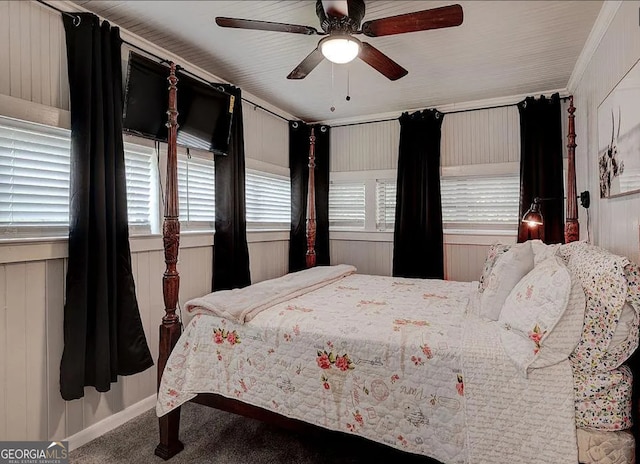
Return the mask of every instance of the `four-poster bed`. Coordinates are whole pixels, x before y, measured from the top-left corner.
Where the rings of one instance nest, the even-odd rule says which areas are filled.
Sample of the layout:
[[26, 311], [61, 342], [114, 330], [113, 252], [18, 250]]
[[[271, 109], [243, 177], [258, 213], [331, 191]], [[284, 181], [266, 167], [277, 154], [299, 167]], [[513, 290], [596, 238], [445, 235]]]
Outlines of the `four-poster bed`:
[[[242, 360], [230, 360], [230, 348], [236, 348], [240, 340], [233, 324], [215, 319], [217, 326], [205, 330], [213, 340], [212, 348], [203, 349], [197, 340], [192, 347], [189, 339], [176, 346], [182, 330], [176, 312], [179, 278], [176, 268], [180, 231], [178, 219], [176, 141], [176, 86], [175, 65], [172, 64], [169, 80], [169, 129], [165, 218], [163, 229], [166, 267], [163, 279], [163, 288], [165, 312], [160, 329], [160, 348], [158, 364], [158, 385], [160, 389], [163, 372], [168, 367], [167, 363], [174, 347], [180, 352], [181, 360], [168, 369], [181, 383], [185, 380], [173, 371], [173, 366], [186, 363], [185, 350], [202, 351], [210, 350], [221, 364], [226, 363], [228, 368], [241, 370], [246, 363], [255, 369], [260, 364], [257, 357], [249, 356]], [[445, 393], [438, 390], [438, 395], [432, 395], [429, 403], [436, 409], [453, 411], [447, 418], [453, 425], [448, 429], [446, 425], [438, 428], [438, 419], [434, 416], [426, 417], [425, 412], [415, 402], [407, 401], [402, 413], [407, 438], [419, 427], [434, 426], [436, 434], [446, 434], [445, 438], [439, 437], [446, 442], [459, 440], [456, 446], [464, 446], [459, 442], [465, 431], [457, 426], [455, 421], [464, 421], [459, 414], [463, 399], [472, 407], [474, 399], [464, 396], [466, 391], [474, 391], [474, 376], [463, 380], [463, 372], [454, 368], [451, 372], [454, 380], [448, 387], [454, 391]], [[321, 383], [316, 387], [336, 395], [344, 388], [345, 382], [344, 378], [352, 372], [377, 372], [372, 369], [384, 363], [390, 364], [395, 362], [390, 354], [353, 358], [351, 351], [347, 354], [344, 342], [339, 350], [330, 340], [324, 349], [311, 341], [310, 345], [316, 354], [312, 354], [311, 365], [322, 373]], [[310, 425], [291, 414], [277, 413], [283, 410], [275, 400], [269, 409], [251, 403], [242, 395], [254, 386], [253, 379], [240, 378], [234, 394], [200, 393], [189, 395], [188, 400], [246, 416], [276, 423], [286, 427], [303, 428]], [[378, 417], [372, 407], [365, 410], [366, 401], [373, 401], [381, 405], [393, 395], [390, 385], [403, 381], [402, 376], [408, 375], [402, 366], [401, 375], [394, 374], [384, 382], [376, 377], [371, 383], [352, 375], [349, 386], [358, 386], [358, 391], [352, 391], [351, 405], [361, 405], [362, 410], [348, 411], [347, 417], [353, 416], [353, 420], [346, 424], [348, 431], [352, 433], [366, 422], [382, 420], [379, 425], [385, 420], [392, 421], [390, 417]], [[167, 460], [182, 450], [183, 446], [179, 439], [180, 402], [170, 401], [166, 404], [159, 405], [160, 442], [156, 449], [156, 454]], [[578, 240], [578, 227], [575, 176], [575, 132], [573, 99], [569, 108], [569, 165], [567, 201], [567, 217], [565, 235], [567, 242]], [[443, 314], [459, 311], [459, 307], [447, 306], [446, 302], [466, 300], [460, 296], [470, 288], [470, 284], [441, 282], [434, 287], [420, 287], [417, 296], [420, 301], [426, 300]], [[309, 190], [307, 202], [307, 245], [306, 260], [308, 268], [315, 266], [315, 242], [314, 159], [315, 137], [311, 131], [309, 154]], [[274, 346], [284, 345], [296, 336], [301, 336], [303, 324], [309, 324], [309, 315], [315, 306], [287, 305], [287, 300], [274, 300], [274, 307], [282, 315], [289, 313], [298, 315], [291, 334], [276, 332], [277, 340]], [[413, 337], [426, 327], [440, 323], [434, 315], [430, 322], [421, 320], [417, 312], [414, 318], [392, 319], [391, 338], [396, 332], [404, 338]], [[423, 341], [420, 356], [412, 356], [409, 363], [421, 368], [427, 361], [432, 365], [444, 358], [455, 356], [447, 350], [447, 340], [442, 340], [436, 345], [429, 346]], [[417, 438], [409, 444], [403, 433], [396, 436], [373, 438], [396, 447], [421, 454], [434, 455], [424, 452], [423, 442]], [[356, 306], [369, 308], [370, 314], [380, 314], [377, 307], [388, 303], [374, 299], [361, 299], [357, 296], [346, 295], [355, 299]], [[296, 394], [292, 379], [278, 376], [278, 388], [292, 397]], [[392, 292], [399, 288], [403, 290], [419, 284], [409, 280], [396, 280], [388, 283]], [[243, 346], [262, 340], [269, 335], [266, 331], [242, 338]], [[317, 298], [328, 301], [333, 294], [333, 287], [325, 286]], [[174, 398], [181, 394], [175, 390], [161, 391], [163, 397]], [[373, 292], [372, 284], [354, 279], [348, 282], [358, 282]], [[403, 386], [402, 394], [410, 394], [415, 396], [418, 392]], [[347, 326], [345, 331], [332, 333], [331, 337], [339, 337], [350, 331]], [[354, 294], [358, 288], [345, 284], [341, 286]], [[261, 362], [274, 351], [271, 347], [267, 353], [260, 354]], [[453, 455], [458, 452], [456, 448], [436, 456]], [[465, 329], [460, 325], [451, 330], [460, 335]], [[341, 409], [338, 401], [338, 417], [345, 417], [345, 411]], [[385, 285], [384, 278], [378, 278], [374, 284]], [[475, 377], [485, 375], [477, 367]], [[467, 372], [474, 372], [474, 366], [467, 365]], [[299, 364], [297, 375], [306, 368]], [[515, 382], [525, 385], [526, 381], [519, 378]], [[325, 412], [324, 423], [331, 423]], [[199, 322], [206, 317], [200, 317], [197, 322], [201, 326], [206, 324]], [[445, 286], [451, 293], [443, 294]], [[545, 401], [540, 397], [541, 408]], [[232, 374], [227, 374], [227, 384]], [[573, 395], [573, 390], [570, 386], [569, 394]], [[571, 405], [571, 421], [574, 413]], [[264, 312], [255, 317], [260, 319]], [[202, 311], [195, 316], [203, 316]], [[401, 362], [405, 362], [403, 352]], [[370, 434], [362, 436], [372, 438]]]

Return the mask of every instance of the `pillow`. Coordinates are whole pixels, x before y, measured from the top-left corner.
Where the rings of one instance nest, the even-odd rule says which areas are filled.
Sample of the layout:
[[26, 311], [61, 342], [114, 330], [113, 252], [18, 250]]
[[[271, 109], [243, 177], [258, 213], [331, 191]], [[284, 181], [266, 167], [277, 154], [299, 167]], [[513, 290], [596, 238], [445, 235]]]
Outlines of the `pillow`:
[[538, 239], [530, 240], [534, 258], [534, 266], [554, 255], [560, 246], [560, 244], [553, 244], [549, 245], [545, 243]]
[[479, 315], [486, 319], [497, 320], [500, 314], [501, 309], [507, 297], [512, 289], [520, 280], [524, 276], [533, 269], [533, 255], [530, 243], [526, 242], [521, 244], [513, 245], [496, 259], [495, 263], [485, 281], [486, 285], [484, 290], [480, 296], [480, 306]]
[[555, 364], [568, 358], [578, 344], [582, 335], [585, 309], [585, 297], [580, 281], [571, 274], [560, 258], [552, 256], [541, 263], [517, 283], [508, 296], [500, 314], [499, 321], [504, 326], [500, 333], [503, 349], [525, 376], [530, 368], [539, 368]]
[[620, 317], [609, 346], [609, 350], [617, 348], [625, 342], [633, 332], [634, 326], [637, 325], [637, 314], [634, 308], [627, 302], [623, 305]]
[[488, 278], [498, 258], [503, 254], [510, 249], [512, 245], [498, 244], [494, 244], [490, 246], [486, 259], [484, 263], [483, 270], [479, 279], [478, 292], [483, 293], [486, 288], [488, 282]]

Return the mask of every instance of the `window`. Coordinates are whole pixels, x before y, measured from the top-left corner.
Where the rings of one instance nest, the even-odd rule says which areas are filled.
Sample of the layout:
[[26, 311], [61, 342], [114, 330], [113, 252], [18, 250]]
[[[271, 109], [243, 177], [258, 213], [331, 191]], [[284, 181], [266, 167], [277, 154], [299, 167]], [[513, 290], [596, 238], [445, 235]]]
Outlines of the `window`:
[[365, 182], [331, 182], [329, 190], [329, 224], [331, 228], [343, 228], [364, 229], [365, 225]]
[[[67, 230], [69, 219], [69, 194], [70, 146], [69, 131], [2, 118], [0, 122], [0, 225], [12, 235], [41, 235], [39, 228], [47, 227], [61, 233]], [[20, 227], [23, 233], [17, 233]]]
[[178, 183], [179, 205], [179, 218], [182, 230], [213, 229], [215, 222], [215, 175], [213, 153], [199, 155], [182, 154], [178, 155]]
[[507, 174], [509, 175], [489, 176], [443, 177], [441, 181], [441, 191], [443, 218], [444, 223], [452, 225], [476, 225], [481, 224], [514, 225], [518, 224], [519, 204], [519, 191], [520, 187], [519, 174]]
[[245, 183], [246, 209], [247, 225], [252, 228], [289, 228], [291, 220], [291, 199], [290, 178], [247, 169]]
[[157, 213], [158, 209], [156, 175], [157, 170], [156, 165], [155, 149], [130, 143], [124, 143], [128, 215], [128, 219], [130, 231], [149, 233], [158, 229]]
[[376, 230], [394, 230], [396, 195], [396, 180], [376, 180]]
[[[69, 220], [70, 144], [70, 131], [52, 127], [0, 117], [0, 225], [5, 235], [30, 237], [50, 235], [62, 235], [67, 233]], [[125, 166], [127, 178], [127, 194], [129, 222], [133, 229], [149, 231], [155, 222], [156, 199], [154, 149], [127, 143], [125, 147]]]

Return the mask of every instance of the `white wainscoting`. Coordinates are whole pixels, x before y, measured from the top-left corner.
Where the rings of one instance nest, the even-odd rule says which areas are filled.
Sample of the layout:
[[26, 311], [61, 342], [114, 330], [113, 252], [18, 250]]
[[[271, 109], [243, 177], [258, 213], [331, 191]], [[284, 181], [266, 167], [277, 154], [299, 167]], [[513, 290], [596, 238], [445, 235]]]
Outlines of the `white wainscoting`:
[[[156, 371], [155, 367], [137, 375], [119, 378], [108, 393], [98, 393], [94, 388], [85, 388], [85, 398], [69, 402], [62, 401], [59, 391], [59, 366], [63, 348], [63, 324], [66, 264], [66, 258], [39, 259], [31, 255], [28, 261], [16, 261], [12, 255], [11, 260], [0, 265], [0, 440], [59, 440], [72, 435], [154, 394], [156, 389]], [[132, 266], [140, 312], [147, 339], [155, 361], [158, 354], [158, 327], [163, 314], [162, 277], [165, 268], [163, 252], [160, 247], [152, 247], [159, 242], [153, 239], [143, 239], [131, 248], [141, 250], [132, 253]], [[178, 265], [181, 279], [179, 299], [181, 306], [189, 299], [208, 293], [211, 287], [213, 246], [202, 246], [202, 238], [183, 236]], [[275, 241], [267, 241], [269, 233], [258, 234], [257, 241], [250, 241], [249, 247], [253, 282], [286, 274], [288, 267], [288, 238], [288, 233], [280, 232]]]
[[[589, 189], [591, 196], [592, 242], [614, 252], [628, 257], [634, 261], [640, 263], [639, 227], [640, 223], [640, 197], [638, 193], [611, 199], [599, 199], [598, 136], [597, 109], [607, 95], [640, 58], [640, 28], [638, 21], [640, 2], [636, 1], [620, 2], [619, 8], [586, 68], [584, 73], [573, 90], [576, 109], [577, 146], [576, 150], [577, 180], [578, 192]], [[587, 235], [585, 210], [580, 208], [581, 239], [586, 239]]]

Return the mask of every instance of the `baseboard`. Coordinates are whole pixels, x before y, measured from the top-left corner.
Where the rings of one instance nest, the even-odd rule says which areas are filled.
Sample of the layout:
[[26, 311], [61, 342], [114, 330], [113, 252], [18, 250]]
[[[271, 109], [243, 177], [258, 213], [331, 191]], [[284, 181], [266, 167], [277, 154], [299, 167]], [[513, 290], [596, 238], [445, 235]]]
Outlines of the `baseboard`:
[[132, 419], [147, 411], [155, 406], [157, 395], [154, 394], [120, 411], [65, 439], [68, 443], [70, 451], [74, 450], [114, 429]]

